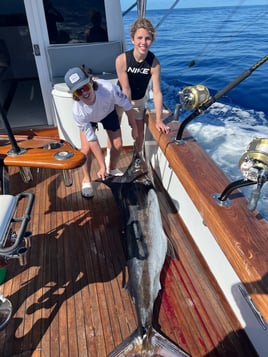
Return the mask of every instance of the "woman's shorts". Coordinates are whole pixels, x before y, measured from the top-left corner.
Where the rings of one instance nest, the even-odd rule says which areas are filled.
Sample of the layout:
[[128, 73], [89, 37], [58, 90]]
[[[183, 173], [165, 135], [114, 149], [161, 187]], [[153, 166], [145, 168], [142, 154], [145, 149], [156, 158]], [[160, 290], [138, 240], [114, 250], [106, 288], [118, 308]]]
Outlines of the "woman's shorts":
[[[135, 114], [135, 119], [138, 120], [142, 120], [144, 119], [145, 107], [146, 101], [146, 97], [144, 97], [138, 100], [132, 100], [131, 103], [133, 110], [134, 108]], [[116, 110], [118, 114], [119, 117], [121, 118], [124, 111], [122, 107], [116, 106]]]

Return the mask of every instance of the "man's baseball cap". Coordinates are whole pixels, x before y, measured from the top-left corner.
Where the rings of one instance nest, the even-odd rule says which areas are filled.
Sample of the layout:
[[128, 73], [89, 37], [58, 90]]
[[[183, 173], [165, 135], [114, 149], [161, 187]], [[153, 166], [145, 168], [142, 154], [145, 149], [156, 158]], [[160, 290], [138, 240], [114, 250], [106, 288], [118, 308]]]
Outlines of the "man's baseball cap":
[[80, 69], [82, 68], [76, 67], [69, 69], [65, 75], [64, 80], [65, 78], [65, 82], [69, 88], [72, 93], [73, 93], [78, 89], [82, 87], [86, 84], [89, 83], [90, 79], [83, 70]]

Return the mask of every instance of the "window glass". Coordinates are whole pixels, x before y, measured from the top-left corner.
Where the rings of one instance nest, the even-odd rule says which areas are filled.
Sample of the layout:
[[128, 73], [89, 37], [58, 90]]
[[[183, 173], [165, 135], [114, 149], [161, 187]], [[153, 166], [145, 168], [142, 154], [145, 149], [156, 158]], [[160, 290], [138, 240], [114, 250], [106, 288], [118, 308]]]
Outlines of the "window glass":
[[92, 42], [97, 42], [108, 41], [107, 32], [104, 0], [81, 0], [77, 1], [71, 0], [43, 0], [50, 43], [69, 43]]
[[27, 25], [27, 21], [26, 16], [24, 4], [23, 0], [1, 0], [0, 11], [0, 27], [19, 26], [23, 26]]

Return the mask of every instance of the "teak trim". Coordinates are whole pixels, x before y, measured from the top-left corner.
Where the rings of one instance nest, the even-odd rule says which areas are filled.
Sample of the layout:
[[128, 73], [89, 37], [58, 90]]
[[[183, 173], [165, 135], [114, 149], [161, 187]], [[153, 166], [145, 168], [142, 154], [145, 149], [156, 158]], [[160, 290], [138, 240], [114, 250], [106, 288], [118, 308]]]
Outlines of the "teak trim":
[[247, 199], [241, 195], [232, 199], [230, 207], [222, 207], [215, 202], [212, 197], [214, 193], [221, 193], [230, 182], [229, 180], [215, 163], [190, 135], [186, 133], [187, 137], [182, 145], [174, 144], [174, 132], [177, 132], [179, 123], [174, 121], [168, 124], [172, 129], [170, 134], [163, 134], [157, 131], [155, 124], [155, 114], [152, 112], [148, 112], [148, 126], [154, 138], [166, 157], [171, 168], [179, 179], [202, 217], [204, 222], [211, 232], [240, 279], [245, 286], [247, 291], [266, 322], [268, 322], [268, 305], [267, 276], [268, 260], [267, 256], [268, 248], [268, 222], [261, 218], [257, 211], [252, 212], [247, 209]]

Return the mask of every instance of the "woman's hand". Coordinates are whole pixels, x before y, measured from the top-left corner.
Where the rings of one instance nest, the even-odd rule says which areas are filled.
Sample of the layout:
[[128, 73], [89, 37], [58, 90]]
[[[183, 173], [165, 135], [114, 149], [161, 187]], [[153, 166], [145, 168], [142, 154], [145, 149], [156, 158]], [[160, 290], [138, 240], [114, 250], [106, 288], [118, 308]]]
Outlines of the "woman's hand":
[[157, 130], [160, 132], [164, 132], [162, 133], [168, 134], [170, 130], [170, 127], [166, 125], [161, 121], [157, 122], [156, 121], [156, 125], [155, 123]]

